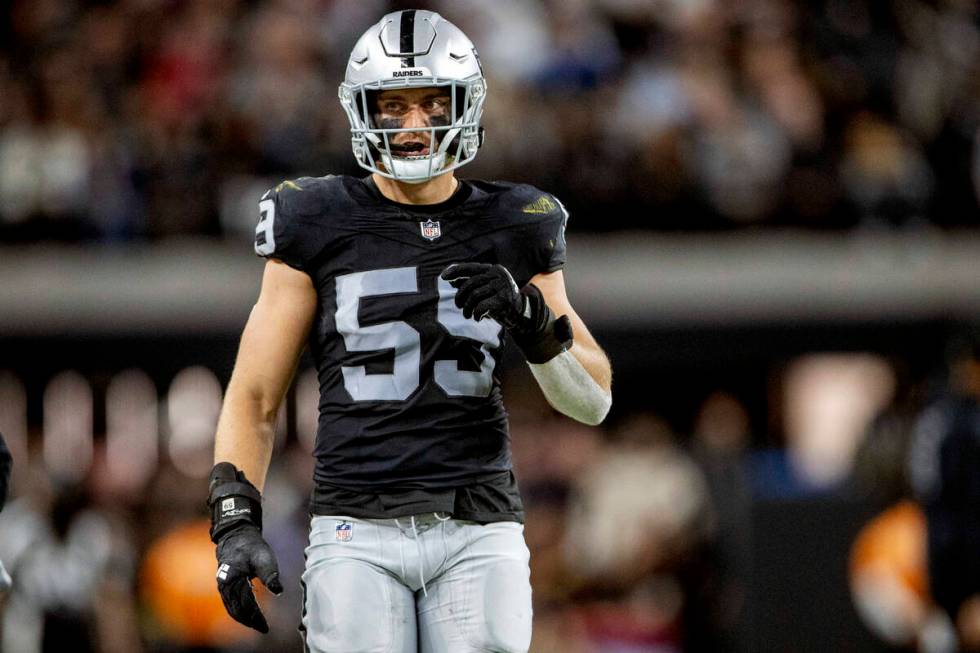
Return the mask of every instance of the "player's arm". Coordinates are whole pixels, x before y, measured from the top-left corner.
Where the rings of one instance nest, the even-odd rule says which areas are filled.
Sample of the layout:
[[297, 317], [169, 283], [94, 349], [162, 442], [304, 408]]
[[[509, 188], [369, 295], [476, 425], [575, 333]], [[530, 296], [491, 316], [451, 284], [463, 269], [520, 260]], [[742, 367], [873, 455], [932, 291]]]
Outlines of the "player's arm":
[[608, 359], [568, 301], [561, 271], [538, 274], [523, 288], [519, 289], [507, 269], [502, 266], [478, 263], [463, 263], [450, 266], [442, 274], [457, 290], [455, 302], [462, 309], [464, 317], [480, 319], [488, 315], [504, 325], [522, 351], [547, 400], [558, 411], [581, 422], [591, 425], [599, 424], [606, 416], [611, 406], [611, 369]]
[[[529, 366], [547, 400], [556, 410], [586, 424], [593, 425], [599, 424], [606, 416], [611, 406], [611, 387], [612, 375], [610, 362], [568, 300], [562, 270], [539, 274], [533, 277], [529, 285], [537, 288], [552, 315], [566, 317], [571, 328], [569, 348], [542, 362], [532, 362], [529, 358]], [[558, 340], [565, 337], [559, 327], [557, 335]]]
[[317, 298], [310, 276], [274, 259], [266, 262], [259, 299], [252, 310], [243, 333], [235, 366], [226, 394], [216, 434], [215, 463], [228, 462], [236, 466], [261, 492], [272, 453], [276, 416], [303, 349], [316, 308]]
[[567, 296], [563, 273], [560, 269], [554, 272], [538, 274], [529, 282], [539, 289], [546, 303], [555, 316], [568, 316], [572, 329], [573, 343], [569, 351], [599, 387], [607, 394], [611, 392], [612, 374], [610, 361], [572, 306]]
[[316, 310], [317, 297], [309, 275], [271, 258], [266, 264], [259, 298], [250, 315], [243, 334], [235, 366], [225, 399], [216, 435], [215, 464], [209, 478], [209, 503], [212, 519], [211, 536], [217, 547], [218, 570], [217, 574], [218, 588], [228, 613], [238, 621], [261, 632], [268, 632], [268, 625], [253, 595], [250, 580], [257, 577], [275, 594], [282, 592], [277, 563], [273, 552], [261, 535], [262, 521], [261, 493], [273, 446], [275, 421], [281, 401], [295, 370]]

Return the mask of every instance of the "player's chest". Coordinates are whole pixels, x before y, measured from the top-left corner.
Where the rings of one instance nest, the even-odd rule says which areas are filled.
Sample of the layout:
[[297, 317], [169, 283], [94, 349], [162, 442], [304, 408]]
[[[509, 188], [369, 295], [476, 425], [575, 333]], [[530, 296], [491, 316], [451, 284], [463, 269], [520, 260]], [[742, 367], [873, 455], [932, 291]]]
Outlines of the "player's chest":
[[353, 225], [335, 238], [316, 266], [315, 280], [320, 298], [322, 325], [329, 331], [344, 331], [346, 323], [377, 324], [395, 319], [404, 321], [423, 333], [435, 329], [455, 312], [454, 303], [455, 289], [439, 276], [450, 264], [471, 261], [494, 263], [501, 261], [501, 252], [507, 249], [505, 234], [480, 233], [470, 225], [462, 225], [457, 222], [426, 218], [382, 222], [366, 225]]
[[397, 268], [415, 268], [421, 278], [435, 277], [450, 264], [467, 261], [496, 263], [507, 257], [505, 252], [512, 250], [511, 235], [505, 229], [493, 229], [485, 220], [449, 219], [420, 217], [416, 219], [353, 219], [348, 227], [338, 231], [317, 265], [317, 282], [324, 283], [349, 274]]

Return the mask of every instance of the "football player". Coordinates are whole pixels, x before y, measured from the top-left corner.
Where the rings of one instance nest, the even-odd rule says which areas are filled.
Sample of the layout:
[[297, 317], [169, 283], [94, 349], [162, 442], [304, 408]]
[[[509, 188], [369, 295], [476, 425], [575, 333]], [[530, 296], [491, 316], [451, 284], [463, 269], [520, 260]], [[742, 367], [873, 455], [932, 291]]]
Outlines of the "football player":
[[319, 374], [320, 394], [311, 531], [303, 582], [305, 601], [301, 630], [308, 650], [414, 652], [527, 651], [531, 635], [531, 593], [521, 500], [511, 466], [507, 423], [496, 372], [506, 332], [523, 353], [547, 400], [559, 411], [589, 425], [601, 422], [611, 405], [609, 362], [569, 303], [563, 281], [566, 211], [556, 198], [531, 186], [457, 179], [453, 171], [474, 159], [483, 139], [480, 121], [487, 88], [476, 49], [463, 32], [434, 12], [409, 9], [385, 15], [354, 46], [338, 95], [351, 125], [353, 152], [369, 177], [328, 176], [285, 181], [262, 197], [254, 249], [267, 260], [260, 295], [247, 323], [219, 422], [209, 496], [218, 562], [218, 587], [229, 614], [263, 633], [269, 628], [253, 596], [250, 579], [257, 577], [275, 594], [282, 589], [275, 557], [262, 536], [262, 489], [272, 449], [274, 419], [301, 352], [307, 341]]
[[[0, 435], [0, 511], [2, 511], [6, 501], [8, 494], [9, 481], [12, 468], [12, 458], [10, 452], [1, 433]], [[0, 596], [6, 593], [11, 587], [11, 579], [4, 567], [2, 561], [0, 561]]]

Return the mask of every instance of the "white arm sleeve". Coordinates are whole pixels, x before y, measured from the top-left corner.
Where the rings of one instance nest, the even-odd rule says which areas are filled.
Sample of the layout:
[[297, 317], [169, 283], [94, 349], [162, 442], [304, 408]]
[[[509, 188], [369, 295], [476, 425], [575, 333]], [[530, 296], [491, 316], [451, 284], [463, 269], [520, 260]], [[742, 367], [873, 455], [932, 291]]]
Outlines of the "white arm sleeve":
[[542, 364], [529, 363], [530, 369], [550, 405], [558, 411], [580, 422], [590, 425], [597, 425], [605, 418], [611, 406], [611, 393], [599, 386], [578, 360], [568, 350]]

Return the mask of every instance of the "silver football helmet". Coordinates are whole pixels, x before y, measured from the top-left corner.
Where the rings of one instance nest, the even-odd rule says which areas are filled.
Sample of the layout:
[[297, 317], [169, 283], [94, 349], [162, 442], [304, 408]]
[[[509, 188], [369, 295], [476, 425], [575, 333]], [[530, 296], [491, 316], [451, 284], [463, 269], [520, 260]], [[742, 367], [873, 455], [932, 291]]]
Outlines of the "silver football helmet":
[[[351, 54], [344, 79], [339, 88], [339, 98], [351, 124], [353, 152], [360, 166], [374, 173], [404, 182], [419, 183], [468, 163], [475, 157], [482, 140], [480, 123], [486, 92], [486, 84], [479, 58], [474, 46], [464, 33], [437, 13], [425, 10], [406, 10], [387, 14], [360, 37]], [[418, 87], [445, 87], [451, 99], [451, 110], [447, 121], [425, 127], [393, 128], [375, 124], [375, 96], [382, 90]], [[391, 149], [393, 135], [400, 132], [418, 132], [427, 130], [430, 134], [428, 153], [419, 155]]]

